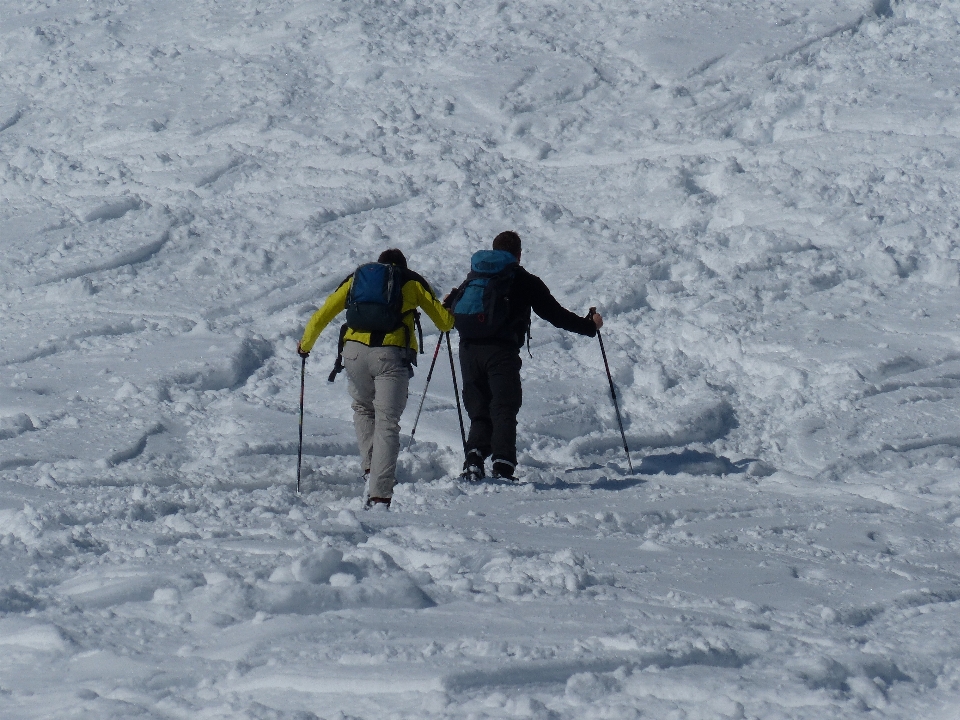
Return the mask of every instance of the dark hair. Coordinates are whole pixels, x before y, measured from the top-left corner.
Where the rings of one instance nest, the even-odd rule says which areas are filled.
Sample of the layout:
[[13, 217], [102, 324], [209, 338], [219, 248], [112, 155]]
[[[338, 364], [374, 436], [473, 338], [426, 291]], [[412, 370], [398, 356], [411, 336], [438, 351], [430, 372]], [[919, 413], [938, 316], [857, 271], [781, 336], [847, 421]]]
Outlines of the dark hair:
[[521, 252], [521, 240], [519, 235], [513, 231], [505, 231], [500, 233], [494, 238], [492, 246], [493, 250], [501, 250], [509, 252], [519, 259]]
[[396, 265], [404, 269], [407, 269], [407, 261], [402, 251], [396, 248], [391, 248], [382, 252], [378, 258], [377, 262], [379, 263]]

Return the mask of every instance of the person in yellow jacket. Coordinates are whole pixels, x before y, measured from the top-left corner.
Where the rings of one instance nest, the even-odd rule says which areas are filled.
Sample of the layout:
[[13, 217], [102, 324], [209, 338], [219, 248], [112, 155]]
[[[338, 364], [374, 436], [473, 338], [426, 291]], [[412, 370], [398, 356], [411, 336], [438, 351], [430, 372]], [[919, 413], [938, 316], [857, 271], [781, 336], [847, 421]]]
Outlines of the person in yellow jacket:
[[[408, 268], [406, 258], [399, 249], [389, 249], [380, 254], [377, 263], [396, 266], [399, 270], [388, 275], [400, 279], [400, 321], [393, 330], [378, 332], [350, 326], [350, 310], [342, 345], [343, 366], [347, 373], [362, 467], [367, 477], [366, 506], [382, 505], [389, 507], [393, 493], [399, 447], [399, 421], [407, 401], [409, 380], [418, 347], [414, 331], [416, 308], [422, 308], [442, 333], [454, 327], [454, 317], [441, 304], [426, 281]], [[342, 311], [348, 308], [354, 277], [352, 273], [326, 300], [308, 322], [297, 347], [302, 358], [307, 356], [324, 328]], [[363, 325], [355, 316], [354, 324]]]

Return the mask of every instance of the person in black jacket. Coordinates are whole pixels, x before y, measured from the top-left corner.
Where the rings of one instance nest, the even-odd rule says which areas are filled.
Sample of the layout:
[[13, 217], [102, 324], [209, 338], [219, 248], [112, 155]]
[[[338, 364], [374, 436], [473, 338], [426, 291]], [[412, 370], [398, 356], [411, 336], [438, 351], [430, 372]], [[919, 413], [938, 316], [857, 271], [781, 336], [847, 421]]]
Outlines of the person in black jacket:
[[[492, 472], [494, 477], [513, 479], [517, 462], [516, 449], [517, 415], [522, 404], [521, 363], [520, 353], [530, 325], [531, 311], [556, 327], [593, 338], [604, 322], [598, 313], [581, 317], [562, 307], [541, 279], [516, 264], [508, 294], [508, 319], [503, 332], [497, 337], [481, 339], [466, 337], [462, 329], [460, 335], [460, 362], [463, 381], [462, 397], [470, 420], [463, 477], [470, 480], [478, 480], [484, 477], [484, 460], [492, 455]], [[509, 253], [519, 262], [521, 254], [521, 239], [515, 231], [505, 231], [496, 236], [492, 245], [493, 250]]]

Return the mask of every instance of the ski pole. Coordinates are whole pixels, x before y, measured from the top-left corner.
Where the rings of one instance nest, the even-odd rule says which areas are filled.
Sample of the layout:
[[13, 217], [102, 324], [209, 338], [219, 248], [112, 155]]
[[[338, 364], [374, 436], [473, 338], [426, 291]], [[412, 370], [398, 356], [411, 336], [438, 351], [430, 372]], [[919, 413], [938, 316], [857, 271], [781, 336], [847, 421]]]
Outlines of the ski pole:
[[422, 410], [429, 385], [443, 340], [443, 334], [441, 334], [438, 341], [427, 376], [425, 386], [416, 416], [407, 450], [409, 450], [413, 443], [416, 430]]
[[302, 461], [303, 439], [304, 400], [305, 382], [305, 369], [307, 356], [302, 353], [300, 398], [299, 415], [299, 441], [297, 467], [297, 494], [299, 495], [301, 491], [301, 469]]
[[453, 383], [458, 414], [459, 422], [464, 454], [466, 457], [466, 446], [467, 444], [461, 407], [459, 391], [450, 337], [450, 332], [445, 332], [446, 337]]
[[[630, 474], [634, 473], [620, 411], [606, 353], [599, 327], [597, 329], [597, 337], [599, 342], [609, 384], [611, 396], [613, 402], [625, 452], [627, 457]], [[591, 307], [587, 316], [592, 319], [596, 311], [596, 307]]]

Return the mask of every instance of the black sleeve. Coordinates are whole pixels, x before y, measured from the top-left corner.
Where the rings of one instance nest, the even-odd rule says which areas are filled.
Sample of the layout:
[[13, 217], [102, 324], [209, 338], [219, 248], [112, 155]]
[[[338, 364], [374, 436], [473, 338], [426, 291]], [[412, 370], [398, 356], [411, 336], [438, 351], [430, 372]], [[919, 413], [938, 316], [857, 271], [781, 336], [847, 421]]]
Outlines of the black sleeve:
[[538, 316], [555, 326], [561, 329], [591, 337], [596, 336], [596, 326], [592, 319], [579, 316], [564, 308], [552, 295], [543, 281], [537, 276], [524, 272], [524, 281], [531, 307]]

